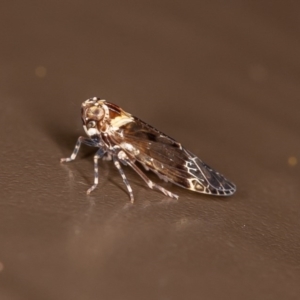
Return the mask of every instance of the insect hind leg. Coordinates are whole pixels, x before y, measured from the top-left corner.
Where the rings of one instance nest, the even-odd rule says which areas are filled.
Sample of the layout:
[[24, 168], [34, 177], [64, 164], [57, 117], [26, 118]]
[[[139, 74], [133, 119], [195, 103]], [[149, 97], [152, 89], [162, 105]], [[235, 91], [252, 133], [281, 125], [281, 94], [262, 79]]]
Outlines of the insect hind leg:
[[158, 190], [167, 196], [171, 198], [179, 199], [178, 198], [180, 197], [178, 195], [174, 194], [160, 186], [155, 183], [148, 178], [137, 166], [134, 161], [130, 160], [129, 158], [124, 151], [121, 150], [118, 154], [118, 157], [120, 161], [128, 165], [145, 181], [149, 188]]
[[122, 168], [120, 164], [117, 156], [115, 154], [113, 157], [113, 161], [120, 174], [127, 189], [130, 196], [130, 199], [131, 203], [134, 203], [134, 198], [132, 189]]

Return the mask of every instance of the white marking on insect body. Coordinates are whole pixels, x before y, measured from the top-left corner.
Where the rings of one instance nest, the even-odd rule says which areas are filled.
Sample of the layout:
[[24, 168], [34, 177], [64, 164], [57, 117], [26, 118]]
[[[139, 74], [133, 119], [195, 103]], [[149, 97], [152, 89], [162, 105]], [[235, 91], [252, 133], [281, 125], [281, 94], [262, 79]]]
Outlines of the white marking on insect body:
[[90, 128], [87, 130], [87, 134], [90, 136], [96, 135], [100, 133], [99, 132], [96, 128]]
[[134, 155], [138, 155], [140, 151], [135, 148], [134, 146], [129, 143], [125, 142], [122, 142], [120, 145], [122, 148], [128, 151]]
[[124, 160], [128, 157], [127, 156], [124, 152], [125, 151], [120, 151], [118, 154], [118, 158], [122, 160]]
[[111, 125], [114, 129], [118, 129], [123, 126], [134, 121], [134, 120], [130, 115], [130, 117], [122, 115], [123, 116], [119, 116], [111, 120]]

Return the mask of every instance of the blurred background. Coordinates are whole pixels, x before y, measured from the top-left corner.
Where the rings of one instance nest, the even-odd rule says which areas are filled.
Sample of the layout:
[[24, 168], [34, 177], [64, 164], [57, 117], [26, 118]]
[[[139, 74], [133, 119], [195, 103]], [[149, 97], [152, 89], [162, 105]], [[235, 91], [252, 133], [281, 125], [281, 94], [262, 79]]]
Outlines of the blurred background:
[[[299, 299], [300, 265], [300, 204], [299, 200], [300, 120], [299, 116], [300, 78], [300, 3], [296, 1], [133, 1], [102, 0], [98, 1], [2, 1], [0, 13], [0, 144], [0, 300], [31, 299], [162, 299]], [[59, 165], [59, 159], [70, 155], [78, 137], [84, 134], [80, 118], [80, 105], [85, 99], [95, 96], [101, 97], [116, 104], [181, 142], [184, 146], [234, 182], [239, 190], [235, 195], [226, 199], [201, 195], [164, 183], [159, 183], [181, 197], [176, 201], [148, 188], [132, 170], [124, 168], [135, 194], [136, 203], [132, 206], [121, 178], [111, 162], [100, 162], [100, 186], [88, 197], [85, 192], [93, 184], [93, 149], [84, 146], [75, 163]], [[160, 182], [154, 175], [148, 174], [153, 181]]]

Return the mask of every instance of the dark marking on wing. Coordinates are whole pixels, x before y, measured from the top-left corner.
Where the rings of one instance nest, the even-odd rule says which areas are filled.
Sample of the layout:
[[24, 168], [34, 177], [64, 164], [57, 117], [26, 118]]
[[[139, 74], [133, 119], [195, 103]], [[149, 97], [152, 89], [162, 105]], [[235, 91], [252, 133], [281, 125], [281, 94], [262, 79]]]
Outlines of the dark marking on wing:
[[[225, 196], [233, 194], [236, 190], [235, 185], [228, 180], [222, 175], [215, 171], [189, 151], [183, 148], [180, 143], [139, 119], [133, 116], [134, 121], [119, 128], [122, 133], [122, 137], [118, 135], [114, 135], [113, 139], [116, 144], [121, 144], [124, 142], [131, 144], [139, 153], [133, 157], [147, 169], [149, 169], [158, 175], [159, 178], [173, 183], [180, 186], [197, 192], [209, 194]], [[129, 155], [127, 149], [122, 149]]]

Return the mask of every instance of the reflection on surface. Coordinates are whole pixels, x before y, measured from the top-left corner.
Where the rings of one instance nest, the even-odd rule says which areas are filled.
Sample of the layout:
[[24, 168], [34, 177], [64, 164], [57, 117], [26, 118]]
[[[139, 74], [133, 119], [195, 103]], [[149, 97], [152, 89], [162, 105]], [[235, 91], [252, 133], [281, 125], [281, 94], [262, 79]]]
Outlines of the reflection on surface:
[[40, 66], [36, 67], [35, 71], [35, 75], [40, 78], [42, 78], [46, 76], [47, 74], [47, 69], [43, 66]]
[[288, 159], [288, 164], [291, 166], [296, 166], [298, 162], [297, 158], [294, 156], [290, 156]]

